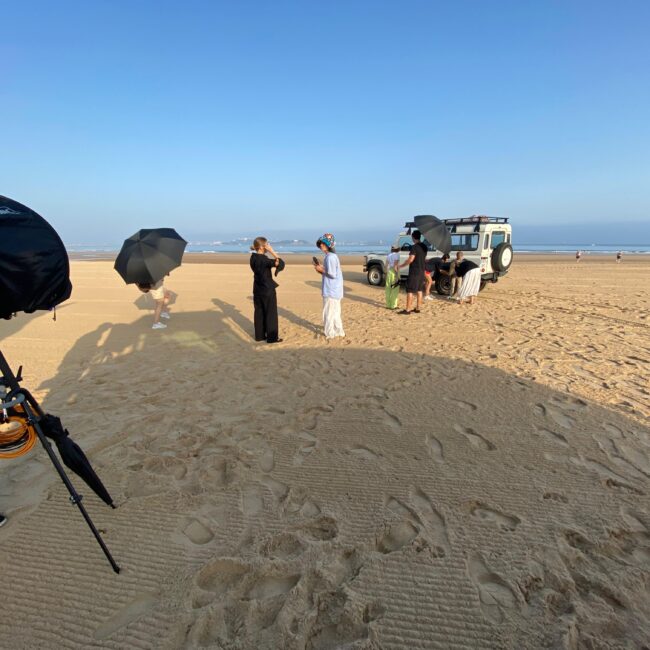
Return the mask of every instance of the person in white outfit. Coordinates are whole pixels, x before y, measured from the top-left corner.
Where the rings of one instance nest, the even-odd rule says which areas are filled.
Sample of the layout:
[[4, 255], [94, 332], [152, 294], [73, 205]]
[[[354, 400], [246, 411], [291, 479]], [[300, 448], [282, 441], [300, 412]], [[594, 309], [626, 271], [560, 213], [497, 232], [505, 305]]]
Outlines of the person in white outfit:
[[155, 283], [136, 283], [137, 288], [144, 293], [149, 293], [155, 302], [154, 315], [154, 322], [151, 329], [164, 329], [168, 326], [161, 322], [159, 318], [170, 319], [169, 306], [171, 294], [164, 286], [164, 278]]
[[335, 252], [335, 240], [332, 234], [326, 232], [316, 243], [317, 247], [326, 254], [322, 265], [315, 258], [314, 268], [322, 277], [323, 314], [324, 332], [327, 339], [345, 336], [341, 316], [341, 300], [343, 296], [343, 278], [339, 259]]

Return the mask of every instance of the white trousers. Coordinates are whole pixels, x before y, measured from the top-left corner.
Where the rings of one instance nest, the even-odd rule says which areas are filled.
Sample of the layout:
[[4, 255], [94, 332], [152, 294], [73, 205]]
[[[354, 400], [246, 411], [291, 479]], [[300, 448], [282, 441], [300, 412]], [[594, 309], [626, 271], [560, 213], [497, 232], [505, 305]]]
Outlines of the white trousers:
[[476, 268], [467, 272], [464, 277], [460, 290], [457, 297], [460, 300], [478, 295], [480, 288], [481, 276], [481, 272], [480, 268]]
[[323, 297], [323, 313], [324, 333], [327, 338], [331, 338], [345, 335], [341, 318], [341, 299], [337, 299], [328, 297]]

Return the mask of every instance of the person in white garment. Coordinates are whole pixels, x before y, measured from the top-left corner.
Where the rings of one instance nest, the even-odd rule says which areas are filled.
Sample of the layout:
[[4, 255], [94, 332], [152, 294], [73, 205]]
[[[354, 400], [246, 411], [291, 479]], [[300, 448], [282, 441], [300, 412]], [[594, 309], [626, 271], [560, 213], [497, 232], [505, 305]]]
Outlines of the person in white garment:
[[160, 321], [161, 318], [170, 319], [169, 305], [171, 297], [171, 292], [164, 287], [164, 278], [155, 283], [136, 283], [137, 288], [144, 293], [150, 294], [153, 299], [155, 304], [154, 313], [154, 322], [151, 329], [164, 329], [168, 326]]
[[314, 257], [314, 268], [322, 277], [323, 316], [324, 328], [324, 333], [327, 339], [345, 336], [341, 316], [341, 300], [343, 296], [343, 278], [339, 259], [335, 252], [335, 239], [331, 233], [327, 233], [317, 240], [316, 245], [325, 255], [324, 259], [322, 264]]

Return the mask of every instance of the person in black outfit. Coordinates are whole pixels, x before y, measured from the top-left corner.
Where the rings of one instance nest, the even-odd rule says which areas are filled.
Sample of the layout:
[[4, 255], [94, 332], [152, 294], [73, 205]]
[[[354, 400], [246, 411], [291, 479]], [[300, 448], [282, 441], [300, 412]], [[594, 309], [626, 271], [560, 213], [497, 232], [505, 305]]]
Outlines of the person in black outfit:
[[421, 234], [419, 230], [414, 230], [411, 235], [413, 242], [408, 259], [399, 268], [409, 266], [409, 271], [406, 282], [407, 300], [406, 308], [398, 313], [403, 314], [410, 314], [414, 296], [417, 295], [416, 309], [412, 309], [414, 313], [420, 313], [422, 302], [425, 279], [425, 263], [428, 250], [426, 246], [421, 241]]
[[[280, 259], [271, 246], [267, 239], [263, 237], [257, 237], [251, 247], [253, 251], [251, 255], [250, 264], [254, 274], [253, 292], [255, 341], [261, 341], [265, 340], [269, 343], [277, 343], [282, 341], [278, 334], [278, 319], [276, 289], [278, 285], [273, 279], [271, 269], [279, 267]], [[267, 253], [271, 255], [274, 259], [268, 258]]]

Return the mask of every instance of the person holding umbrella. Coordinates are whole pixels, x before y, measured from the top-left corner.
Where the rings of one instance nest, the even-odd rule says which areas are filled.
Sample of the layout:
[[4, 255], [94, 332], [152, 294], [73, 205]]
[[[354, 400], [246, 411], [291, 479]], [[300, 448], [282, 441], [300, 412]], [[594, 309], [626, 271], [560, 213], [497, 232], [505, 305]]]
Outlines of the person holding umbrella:
[[164, 280], [159, 280], [156, 284], [144, 283], [136, 283], [137, 288], [144, 293], [149, 293], [155, 302], [154, 317], [154, 322], [151, 329], [163, 329], [168, 326], [161, 322], [160, 318], [170, 319], [169, 304], [171, 297], [171, 292], [164, 287]]
[[[278, 315], [276, 289], [278, 285], [274, 280], [271, 273], [271, 269], [276, 268], [276, 276], [280, 266], [281, 260], [265, 237], [257, 237], [251, 247], [252, 252], [250, 260], [250, 266], [254, 274], [253, 292], [255, 341], [265, 341], [270, 344], [282, 342], [279, 336]], [[273, 259], [269, 258], [267, 254], [271, 255]]]
[[143, 229], [139, 231], [125, 241], [116, 259], [114, 267], [127, 284], [134, 284], [145, 293], [150, 293], [156, 302], [152, 329], [163, 329], [167, 326], [160, 321], [160, 317], [170, 319], [168, 307], [171, 294], [164, 288], [164, 277], [181, 264], [182, 258], [187, 242], [171, 228], [159, 228], [157, 229]]

